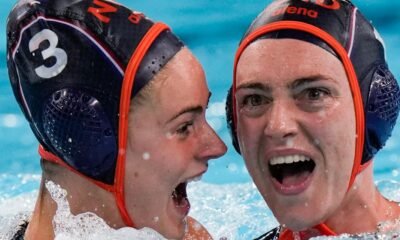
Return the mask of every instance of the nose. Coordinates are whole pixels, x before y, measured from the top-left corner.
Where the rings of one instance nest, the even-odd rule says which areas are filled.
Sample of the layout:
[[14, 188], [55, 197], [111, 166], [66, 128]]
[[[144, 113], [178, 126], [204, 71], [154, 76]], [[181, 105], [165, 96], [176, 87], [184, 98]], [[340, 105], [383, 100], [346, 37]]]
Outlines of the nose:
[[225, 154], [227, 150], [227, 147], [221, 139], [211, 127], [207, 122], [203, 128], [203, 132], [201, 138], [201, 145], [199, 153], [199, 159], [206, 160], [214, 159], [219, 157]]
[[298, 123], [297, 121], [295, 107], [286, 100], [281, 101], [274, 101], [271, 107], [266, 113], [266, 125], [264, 129], [264, 135], [268, 138], [272, 140], [278, 141], [285, 141], [296, 135], [298, 131]]

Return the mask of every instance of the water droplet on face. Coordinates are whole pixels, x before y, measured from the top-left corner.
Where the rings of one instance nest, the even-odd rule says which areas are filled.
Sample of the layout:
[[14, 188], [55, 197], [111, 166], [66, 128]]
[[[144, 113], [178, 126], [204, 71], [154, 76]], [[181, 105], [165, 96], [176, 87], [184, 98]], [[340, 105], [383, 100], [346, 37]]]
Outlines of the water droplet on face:
[[324, 111], [320, 111], [319, 113], [318, 111], [318, 116], [322, 118], [324, 118], [326, 116], [326, 112]]
[[159, 221], [159, 217], [157, 216], [156, 215], [153, 219], [153, 221], [157, 223]]
[[168, 140], [172, 139], [173, 138], [173, 134], [171, 132], [167, 132], [166, 135], [165, 135]]
[[262, 172], [266, 172], [267, 168], [263, 167], [261, 169]]
[[142, 156], [143, 160], [149, 160], [150, 158], [150, 153], [146, 152], [145, 153], [144, 152]]
[[305, 202], [304, 206], [307, 207], [309, 206], [308, 202]]

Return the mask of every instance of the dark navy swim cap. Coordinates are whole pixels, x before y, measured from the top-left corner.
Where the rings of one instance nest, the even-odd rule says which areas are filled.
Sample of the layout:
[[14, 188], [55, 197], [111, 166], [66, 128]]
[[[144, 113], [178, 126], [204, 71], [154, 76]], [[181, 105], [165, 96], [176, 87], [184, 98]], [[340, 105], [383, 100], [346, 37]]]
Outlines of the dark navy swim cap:
[[353, 178], [359, 171], [360, 165], [369, 161], [384, 145], [391, 134], [399, 114], [400, 92], [398, 83], [388, 68], [385, 58], [385, 51], [383, 41], [376, 30], [371, 24], [350, 1], [342, 0], [276, 0], [267, 7], [253, 22], [245, 34], [236, 55], [234, 70], [234, 80], [233, 87], [228, 93], [226, 109], [228, 125], [231, 133], [235, 149], [240, 153], [237, 137], [235, 121], [236, 117], [235, 102], [236, 66], [242, 53], [247, 46], [258, 39], [273, 39], [290, 38], [310, 42], [332, 53], [341, 60], [345, 68], [353, 96], [356, 114], [356, 131], [357, 137], [355, 162], [353, 168]]
[[7, 27], [7, 59], [9, 74], [14, 94], [24, 114], [41, 145], [39, 152], [44, 159], [56, 162], [92, 180], [98, 185], [115, 193], [120, 210], [126, 224], [133, 225], [125, 207], [123, 195], [124, 184], [126, 135], [130, 101], [160, 70], [183, 46], [182, 42], [173, 34], [165, 24], [155, 23], [147, 18], [141, 13], [133, 11], [113, 1], [101, 0], [23, 0], [18, 3], [9, 15]]

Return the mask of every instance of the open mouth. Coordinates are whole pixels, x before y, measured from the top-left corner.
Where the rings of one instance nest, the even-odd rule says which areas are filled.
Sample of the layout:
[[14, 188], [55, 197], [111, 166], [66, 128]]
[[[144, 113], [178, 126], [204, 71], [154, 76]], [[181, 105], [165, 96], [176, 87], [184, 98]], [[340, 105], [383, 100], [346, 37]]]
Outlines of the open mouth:
[[175, 203], [175, 205], [180, 206], [185, 203], [184, 202], [184, 201], [188, 201], [186, 189], [187, 184], [185, 181], [184, 183], [180, 183], [174, 190], [172, 193], [172, 197]]
[[282, 185], [287, 187], [300, 185], [305, 182], [308, 178], [313, 172], [316, 165], [315, 164], [314, 160], [306, 156], [300, 155], [292, 155], [288, 156], [284, 156], [276, 157], [272, 158], [269, 162], [269, 169], [272, 177]]
[[187, 195], [186, 186], [187, 188], [187, 182], [185, 182], [178, 184], [178, 185], [174, 190], [171, 195], [173, 201], [176, 208], [181, 215], [185, 216], [189, 213], [190, 207], [190, 203], [188, 198]]
[[187, 179], [185, 182], [181, 182], [181, 183], [177, 185], [171, 194], [171, 197], [174, 203], [175, 207], [182, 216], [186, 216], [189, 212], [190, 208], [190, 202], [187, 195], [187, 187], [188, 183], [193, 182], [195, 182], [201, 180], [202, 175], [201, 174], [191, 178]]

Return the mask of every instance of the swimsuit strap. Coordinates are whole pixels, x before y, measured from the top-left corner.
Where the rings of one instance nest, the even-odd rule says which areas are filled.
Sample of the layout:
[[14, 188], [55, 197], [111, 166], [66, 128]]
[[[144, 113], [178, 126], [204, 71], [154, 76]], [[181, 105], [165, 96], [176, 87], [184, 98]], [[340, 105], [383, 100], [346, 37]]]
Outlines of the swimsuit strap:
[[25, 220], [17, 227], [18, 229], [17, 231], [11, 239], [12, 240], [24, 240], [24, 236], [29, 223], [29, 222]]

